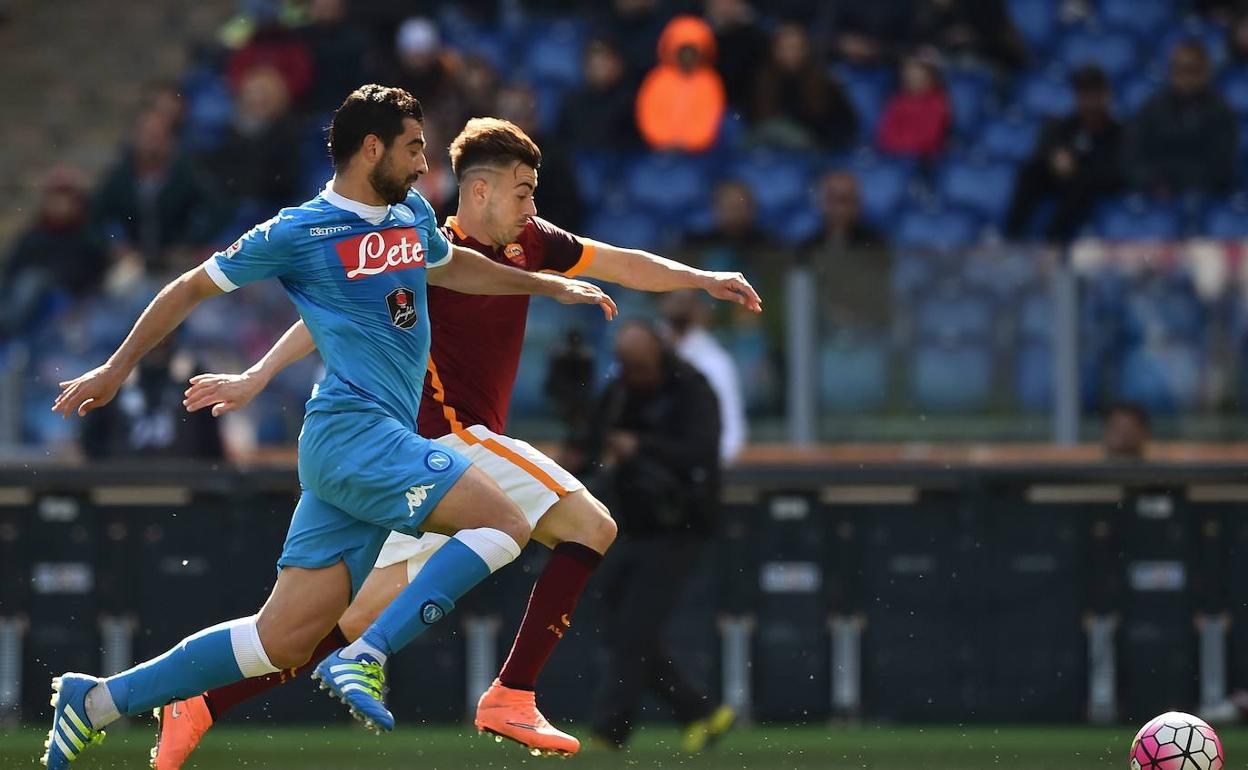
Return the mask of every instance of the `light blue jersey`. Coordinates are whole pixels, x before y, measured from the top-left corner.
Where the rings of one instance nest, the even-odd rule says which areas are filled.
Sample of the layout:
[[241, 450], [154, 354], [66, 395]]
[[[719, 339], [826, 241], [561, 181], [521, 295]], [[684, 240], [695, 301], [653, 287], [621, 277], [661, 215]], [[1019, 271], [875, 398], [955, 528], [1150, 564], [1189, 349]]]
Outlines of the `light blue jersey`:
[[430, 333], [426, 309], [426, 267], [438, 267], [450, 259], [450, 244], [437, 227], [432, 208], [420, 194], [411, 190], [405, 203], [392, 206], [367, 206], [342, 197], [328, 188], [302, 206], [282, 209], [277, 216], [257, 226], [205, 263], [206, 270], [222, 290], [229, 291], [264, 278], [277, 278], [295, 304], [325, 362], [326, 376], [314, 389], [306, 412], [380, 411], [407, 425], [415, 426], [430, 346]]
[[279, 565], [318, 569], [345, 560], [357, 591], [374, 563], [383, 541], [392, 530], [418, 535], [421, 523], [468, 468], [467, 459], [416, 434], [416, 422], [430, 348], [430, 331], [426, 308], [426, 270], [450, 260], [450, 244], [436, 226], [432, 208], [413, 190], [402, 205], [370, 206], [344, 198], [328, 188], [304, 205], [283, 210], [204, 263], [207, 272], [225, 292], [264, 278], [277, 278], [295, 304], [325, 362], [326, 376], [313, 388], [299, 440], [299, 478], [304, 491], [293, 517]]

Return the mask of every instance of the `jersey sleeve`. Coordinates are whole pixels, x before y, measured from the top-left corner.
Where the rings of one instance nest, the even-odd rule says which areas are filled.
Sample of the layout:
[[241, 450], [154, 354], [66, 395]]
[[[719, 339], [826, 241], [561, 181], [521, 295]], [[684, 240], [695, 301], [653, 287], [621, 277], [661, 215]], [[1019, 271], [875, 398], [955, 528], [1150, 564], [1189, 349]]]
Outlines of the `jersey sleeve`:
[[451, 259], [451, 245], [449, 241], [437, 225], [436, 215], [431, 205], [421, 194], [414, 190], [408, 195], [407, 204], [417, 215], [424, 214], [419, 227], [425, 240], [427, 252], [426, 261], [426, 268], [436, 268], [444, 265]]
[[222, 291], [229, 292], [249, 283], [280, 275], [291, 263], [291, 253], [287, 226], [282, 223], [282, 214], [254, 227], [224, 250], [214, 254], [203, 263], [206, 272]]
[[583, 272], [593, 260], [594, 246], [592, 242], [586, 241], [571, 233], [541, 218], [533, 217], [532, 222], [542, 247], [543, 257], [541, 269], [560, 273], [570, 278]]

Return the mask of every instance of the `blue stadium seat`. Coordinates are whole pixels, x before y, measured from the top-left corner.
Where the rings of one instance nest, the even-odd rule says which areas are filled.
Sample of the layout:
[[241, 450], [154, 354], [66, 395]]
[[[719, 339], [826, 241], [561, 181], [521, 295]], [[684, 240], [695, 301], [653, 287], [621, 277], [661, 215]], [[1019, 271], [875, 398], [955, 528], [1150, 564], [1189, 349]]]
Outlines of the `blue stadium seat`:
[[921, 345], [914, 350], [911, 365], [911, 393], [916, 407], [923, 412], [954, 414], [981, 412], [989, 405], [993, 375], [993, 359], [989, 346], [980, 344], [959, 344], [950, 346], [934, 345]]
[[913, 297], [921, 293], [936, 280], [937, 264], [927, 254], [904, 248], [900, 248], [895, 251], [891, 282], [891, 290], [899, 307], [910, 308], [913, 304]]
[[896, 219], [895, 244], [904, 247], [946, 252], [970, 246], [979, 236], [979, 225], [969, 212], [937, 205], [906, 209]]
[[1132, 72], [1138, 66], [1136, 40], [1128, 33], [1082, 26], [1067, 33], [1059, 46], [1058, 59], [1070, 70], [1089, 64], [1097, 64], [1112, 78], [1119, 78]]
[[183, 80], [182, 85], [186, 111], [186, 127], [183, 139], [187, 150], [193, 152], [208, 152], [218, 147], [234, 114], [234, 102], [227, 83], [223, 77], [216, 73], [201, 70]]
[[1053, 406], [1054, 377], [1052, 351], [1047, 342], [1035, 341], [1022, 344], [1017, 351], [1015, 375], [1016, 397], [1021, 407], [1028, 412], [1048, 412]]
[[907, 192], [914, 174], [913, 164], [908, 160], [889, 158], [868, 150], [855, 155], [846, 168], [858, 178], [864, 217], [869, 221], [878, 225], [889, 224], [895, 211]]
[[995, 223], [1001, 223], [1005, 218], [1013, 193], [1016, 167], [1009, 162], [991, 161], [984, 158], [952, 157], [944, 165], [939, 175], [938, 189], [948, 203], [966, 208]]
[[496, 71], [511, 72], [517, 63], [514, 59], [516, 50], [506, 33], [502, 30], [488, 29], [471, 25], [452, 25], [445, 28], [445, 40], [448, 46], [457, 49], [465, 56], [477, 56], [487, 60]]
[[658, 249], [663, 239], [662, 229], [653, 218], [641, 212], [607, 208], [594, 212], [585, 228], [585, 233], [591, 238], [627, 248]]
[[776, 220], [779, 228], [775, 234], [785, 243], [791, 245], [798, 245], [812, 238], [819, 233], [823, 220], [821, 212], [817, 209], [812, 201], [801, 201], [787, 210]]
[[1058, 10], [1060, 4], [1049, 0], [1008, 0], [1008, 9], [1014, 24], [1033, 52], [1046, 50], [1054, 40], [1059, 28]]
[[652, 212], [678, 215], [707, 203], [710, 187], [709, 176], [700, 160], [686, 155], [674, 153], [651, 153], [641, 157], [627, 168], [624, 184], [627, 195], [635, 205]]
[[1205, 214], [1201, 228], [1201, 234], [1216, 238], [1241, 239], [1248, 238], [1248, 196], [1242, 193], [1227, 200], [1219, 201], [1210, 206]]
[[860, 137], [866, 141], [873, 140], [879, 120], [886, 102], [894, 89], [895, 75], [892, 69], [887, 67], [864, 67], [844, 64], [836, 67], [836, 72], [853, 107], [858, 119]]
[[854, 414], [878, 411], [884, 404], [887, 396], [888, 374], [888, 351], [885, 344], [875, 341], [862, 341], [852, 345], [827, 344], [820, 352], [819, 399], [821, 408], [831, 413]]
[[945, 342], [985, 341], [991, 339], [996, 329], [997, 317], [995, 305], [989, 296], [978, 292], [953, 290], [947, 291], [929, 292], [918, 298], [914, 313], [915, 335], [922, 340]]
[[1203, 358], [1199, 350], [1191, 345], [1171, 344], [1170, 345], [1142, 346], [1130, 350], [1124, 357], [1119, 388], [1119, 397], [1142, 404], [1150, 413], [1167, 415], [1198, 406], [1200, 401]]
[[746, 155], [730, 166], [726, 174], [728, 178], [744, 182], [753, 192], [760, 214], [766, 218], [783, 217], [788, 209], [804, 202], [809, 196], [812, 182], [811, 173], [815, 164], [813, 158], [807, 155], [794, 153], [781, 153], [765, 150], [759, 150]]
[[1054, 311], [1051, 298], [1047, 293], [1036, 292], [1026, 295], [1018, 305], [1017, 318], [1017, 327], [1018, 337], [1023, 341], [1042, 342], [1051, 339], [1054, 321]]
[[1117, 89], [1114, 99], [1119, 117], [1127, 117], [1133, 115], [1153, 96], [1158, 93], [1164, 85], [1164, 80], [1156, 75], [1150, 73], [1128, 79], [1124, 85]]
[[1029, 159], [1034, 149], [1040, 133], [1040, 121], [1029, 117], [1020, 111], [1014, 111], [1001, 118], [986, 122], [975, 146], [976, 150], [992, 158], [1021, 163]]
[[526, 58], [524, 70], [529, 79], [536, 82], [550, 82], [565, 88], [573, 88], [583, 81], [583, 67], [582, 56], [584, 41], [579, 25], [569, 22], [553, 22], [542, 25], [540, 34], [535, 35], [525, 44]]
[[620, 180], [621, 169], [629, 166], [619, 154], [610, 152], [580, 152], [575, 155], [574, 171], [579, 192], [586, 204], [593, 206], [598, 206], [615, 192]]
[[956, 69], [946, 73], [945, 82], [953, 113], [953, 123], [956, 135], [974, 135], [988, 109], [993, 85], [991, 75], [983, 71], [966, 69]]
[[1219, 78], [1218, 89], [1235, 112], [1240, 116], [1248, 115], [1248, 66], [1241, 65], [1229, 69]]
[[1100, 0], [1099, 5], [1101, 21], [1113, 27], [1129, 31], [1139, 36], [1144, 40], [1155, 40], [1169, 25], [1173, 20], [1175, 3], [1171, 0]]
[[1181, 231], [1181, 218], [1178, 211], [1173, 207], [1137, 196], [1107, 202], [1099, 212], [1095, 226], [1095, 232], [1102, 237], [1111, 240], [1167, 240], [1177, 238]]
[[1062, 66], [1051, 66], [1039, 71], [1033, 71], [1020, 76], [1018, 88], [1018, 103], [1030, 114], [1043, 117], [1056, 117], [1068, 115], [1074, 108], [1074, 95]]

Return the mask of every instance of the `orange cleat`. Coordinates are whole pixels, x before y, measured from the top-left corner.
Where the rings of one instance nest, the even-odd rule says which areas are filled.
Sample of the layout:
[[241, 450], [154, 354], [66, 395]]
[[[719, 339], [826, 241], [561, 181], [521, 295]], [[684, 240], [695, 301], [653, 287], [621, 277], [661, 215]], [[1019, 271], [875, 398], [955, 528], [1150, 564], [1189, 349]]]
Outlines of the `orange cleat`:
[[178, 701], [153, 710], [158, 722], [158, 733], [157, 744], [151, 750], [149, 763], [152, 770], [179, 770], [213, 724], [213, 719], [205, 698], [202, 694], [186, 700]]
[[535, 692], [504, 687], [496, 678], [490, 687], [479, 699], [475, 720], [475, 725], [479, 731], [492, 734], [499, 743], [505, 738], [525, 746], [533, 756], [566, 757], [574, 755], [580, 748], [579, 740], [553, 727], [536, 707]]

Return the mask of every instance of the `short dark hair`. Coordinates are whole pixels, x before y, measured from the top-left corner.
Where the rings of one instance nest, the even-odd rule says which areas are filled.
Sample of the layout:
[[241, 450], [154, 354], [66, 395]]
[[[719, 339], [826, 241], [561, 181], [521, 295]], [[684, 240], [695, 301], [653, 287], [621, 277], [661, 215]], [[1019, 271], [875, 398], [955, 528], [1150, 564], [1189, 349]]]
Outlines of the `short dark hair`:
[[1113, 402], [1108, 406], [1105, 416], [1107, 420], [1118, 414], [1128, 417], [1134, 420], [1142, 427], [1146, 430], [1151, 430], [1151, 419], [1146, 409], [1139, 403], [1128, 401]]
[[464, 171], [479, 165], [495, 167], [521, 162], [535, 169], [540, 167], [542, 155], [536, 143], [520, 128], [512, 122], [497, 118], [472, 118], [450, 145], [449, 151], [453, 173], [459, 179]]
[[369, 84], [359, 87], [349, 95], [334, 113], [330, 126], [328, 140], [330, 153], [335, 170], [342, 170], [363, 144], [365, 137], [371, 134], [377, 136], [387, 148], [403, 131], [403, 119], [410, 118], [423, 123], [423, 112], [419, 101], [405, 89]]
[[1069, 81], [1074, 91], [1079, 92], [1105, 92], [1109, 90], [1109, 81], [1103, 69], [1095, 64], [1088, 64], [1078, 68], [1070, 74]]

